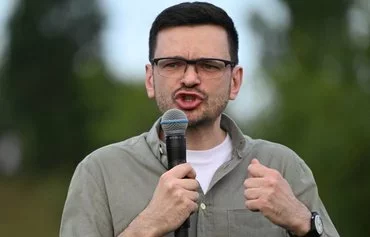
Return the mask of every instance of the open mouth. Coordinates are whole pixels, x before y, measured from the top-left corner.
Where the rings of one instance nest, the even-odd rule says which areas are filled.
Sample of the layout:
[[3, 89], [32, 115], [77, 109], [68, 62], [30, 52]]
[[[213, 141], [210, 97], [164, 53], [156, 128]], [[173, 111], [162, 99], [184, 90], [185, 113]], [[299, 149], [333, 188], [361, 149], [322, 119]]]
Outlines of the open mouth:
[[182, 101], [183, 100], [186, 102], [191, 102], [197, 99], [196, 98], [196, 97], [192, 95], [183, 95], [182, 97]]
[[205, 98], [201, 95], [197, 93], [191, 92], [180, 92], [175, 95], [175, 100], [179, 108], [182, 109], [187, 110], [191, 110], [196, 108], [201, 104], [204, 99]]

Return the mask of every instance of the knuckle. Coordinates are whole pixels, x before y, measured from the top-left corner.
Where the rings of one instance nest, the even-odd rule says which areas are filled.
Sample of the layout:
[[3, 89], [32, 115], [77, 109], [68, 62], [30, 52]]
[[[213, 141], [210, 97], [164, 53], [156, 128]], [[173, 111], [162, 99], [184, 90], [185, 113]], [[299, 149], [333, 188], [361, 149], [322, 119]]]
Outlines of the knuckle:
[[198, 208], [198, 204], [195, 202], [192, 203], [191, 211], [193, 212], [197, 210]]
[[272, 189], [268, 189], [266, 193], [266, 201], [272, 200], [270, 199], [273, 197], [275, 190], [274, 188], [270, 188]]
[[195, 195], [195, 200], [198, 200], [200, 195], [198, 192], [195, 192], [194, 197]]
[[199, 207], [200, 206], [196, 203], [194, 203], [194, 211], [196, 211]]
[[194, 211], [194, 206], [195, 208], [196, 203], [190, 200], [187, 200], [185, 204], [186, 209], [190, 212]]
[[275, 178], [275, 179], [279, 179], [280, 178], [280, 174], [277, 170], [273, 169], [271, 171], [271, 176]]
[[253, 169], [253, 164], [249, 164], [251, 165], [248, 165], [247, 170], [249, 172], [251, 172]]
[[184, 164], [180, 164], [182, 165], [184, 169], [188, 170], [190, 173], [190, 171], [194, 171], [195, 173], [195, 171], [191, 165], [189, 164], [191, 163], [182, 163]]
[[168, 175], [167, 173], [168, 172], [164, 173], [160, 176], [159, 181], [165, 181], [166, 180]]
[[260, 208], [260, 211], [263, 213], [267, 213], [268, 212], [267, 207], [262, 205]]
[[252, 194], [250, 190], [245, 190], [245, 197], [248, 199], [252, 199]]
[[167, 179], [164, 184], [164, 185], [167, 189], [171, 191], [175, 190], [176, 184], [174, 179]]
[[269, 206], [270, 206], [268, 201], [265, 199], [261, 199], [260, 202], [260, 210], [263, 212], [267, 212], [269, 210]]
[[173, 192], [173, 196], [177, 199], [182, 199], [183, 197], [183, 191], [180, 189], [178, 189]]
[[245, 198], [248, 198], [248, 190], [246, 190], [248, 189], [244, 190], [244, 194]]
[[199, 182], [195, 179], [191, 180], [192, 182], [192, 186], [194, 187], [193, 190], [197, 190], [200, 186]]
[[166, 183], [170, 181], [171, 180], [171, 176], [169, 172], [168, 171], [164, 173], [160, 176], [159, 181], [163, 183]]
[[275, 178], [273, 174], [272, 176], [271, 176], [267, 178], [267, 182], [268, 186], [273, 187], [277, 185], [277, 181], [276, 176]]
[[247, 188], [249, 184], [248, 179], [246, 179], [243, 184], [245, 188]]
[[258, 205], [256, 205], [257, 203], [252, 204], [252, 202], [250, 201], [245, 201], [245, 205], [247, 209], [248, 208], [250, 210], [254, 211], [255, 210], [259, 210]]
[[265, 209], [268, 205], [268, 200], [264, 197], [265, 198], [261, 198], [259, 201], [261, 209]]

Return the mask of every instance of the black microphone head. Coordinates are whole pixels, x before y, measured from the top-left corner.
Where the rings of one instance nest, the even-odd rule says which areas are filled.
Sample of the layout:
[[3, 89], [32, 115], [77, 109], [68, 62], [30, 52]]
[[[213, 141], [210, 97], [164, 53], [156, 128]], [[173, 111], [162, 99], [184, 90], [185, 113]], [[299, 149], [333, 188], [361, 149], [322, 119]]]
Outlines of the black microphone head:
[[163, 114], [160, 124], [166, 136], [169, 135], [175, 134], [179, 134], [184, 135], [186, 129], [188, 125], [188, 120], [186, 114], [182, 111], [178, 109], [171, 109], [167, 111]]

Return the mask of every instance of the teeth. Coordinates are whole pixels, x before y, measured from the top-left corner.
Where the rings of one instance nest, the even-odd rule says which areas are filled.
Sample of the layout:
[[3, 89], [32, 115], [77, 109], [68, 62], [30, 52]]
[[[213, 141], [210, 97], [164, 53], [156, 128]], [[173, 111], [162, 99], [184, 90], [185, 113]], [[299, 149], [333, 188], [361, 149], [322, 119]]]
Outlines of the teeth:
[[186, 95], [186, 97], [185, 95], [183, 99], [186, 101], [193, 101], [194, 99], [194, 97], [189, 95]]

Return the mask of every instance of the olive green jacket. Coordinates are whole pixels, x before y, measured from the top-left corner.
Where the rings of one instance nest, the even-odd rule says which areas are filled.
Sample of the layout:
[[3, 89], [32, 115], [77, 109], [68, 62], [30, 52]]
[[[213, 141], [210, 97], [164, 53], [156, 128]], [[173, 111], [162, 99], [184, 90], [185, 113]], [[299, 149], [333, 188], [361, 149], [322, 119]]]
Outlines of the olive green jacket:
[[[95, 151], [89, 155], [78, 165], [71, 181], [62, 217], [60, 232], [60, 237], [109, 237], [118, 236], [129, 224], [148, 204], [156, 187], [159, 178], [167, 169], [167, 161], [165, 145], [158, 137], [160, 126], [158, 120], [149, 132], [140, 135], [118, 143], [106, 146]], [[231, 160], [223, 164], [216, 172], [205, 195], [200, 190], [199, 210], [191, 216], [191, 224], [189, 237], [239, 237], [243, 236], [254, 237], [266, 236], [271, 237], [278, 237], [289, 236], [286, 230], [272, 223], [259, 212], [252, 212], [245, 208], [244, 190], [243, 183], [247, 176], [247, 167], [253, 158], [257, 158], [262, 164], [279, 171], [288, 182], [297, 198], [307, 206], [310, 210], [319, 212], [323, 220], [324, 226], [324, 236], [334, 237], [339, 236], [326, 210], [319, 197], [317, 187], [311, 171], [302, 159], [287, 147], [274, 143], [262, 140], [254, 140], [244, 135], [234, 122], [223, 113], [221, 121], [221, 127], [228, 132], [232, 140], [233, 150]], [[172, 232], [165, 236], [173, 236]]]

